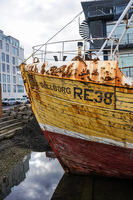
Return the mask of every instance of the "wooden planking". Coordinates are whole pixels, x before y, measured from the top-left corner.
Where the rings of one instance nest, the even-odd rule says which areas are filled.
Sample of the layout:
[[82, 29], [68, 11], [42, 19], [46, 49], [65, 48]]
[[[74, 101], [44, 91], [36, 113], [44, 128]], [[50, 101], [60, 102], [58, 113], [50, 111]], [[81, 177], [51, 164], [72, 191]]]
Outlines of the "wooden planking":
[[130, 100], [133, 99], [133, 94], [121, 92], [117, 92], [116, 90], [117, 97], [119, 97], [124, 98], [127, 102], [128, 100], [129, 98]]
[[123, 88], [118, 88], [117, 86], [116, 91], [116, 109], [128, 111], [133, 112], [133, 89], [129, 88], [131, 89]]
[[46, 102], [48, 106], [53, 105], [51, 106], [58, 108], [56, 109], [61, 109], [61, 108], [65, 111], [79, 114], [82, 116], [82, 115], [99, 119], [100, 120], [114, 122], [118, 123], [123, 124], [131, 125], [133, 119], [133, 115], [130, 114], [132, 113], [126, 112], [124, 113], [119, 111], [109, 110], [105, 109], [97, 108], [93, 106], [89, 106], [80, 104], [73, 102], [67, 101], [67, 102], [61, 99], [52, 97], [53, 96], [48, 96], [42, 93], [40, 93], [41, 98], [42, 102]]
[[[99, 137], [111, 139], [111, 138], [115, 140], [116, 141], [120, 141], [122, 142], [128, 139], [128, 143], [132, 141], [133, 144], [133, 137], [129, 131], [123, 129], [119, 129], [122, 127], [111, 127], [107, 124], [99, 123], [101, 122], [94, 119], [96, 118], [94, 118], [87, 120], [87, 118], [85, 119], [75, 116], [69, 115], [65, 113], [62, 114], [61, 112], [53, 108], [53, 109], [49, 110], [51, 109], [46, 110], [47, 114], [47, 119], [50, 123], [53, 119], [53, 121], [57, 121], [55, 126], [61, 127], [60, 126], [60, 122], [62, 125], [62, 121], [64, 124], [63, 129], [68, 126], [71, 128], [68, 130], [73, 131], [74, 126], [78, 128], [79, 132], [84, 134], [84, 133], [82, 129], [86, 128], [87, 132], [85, 130], [85, 135], [89, 135]], [[90, 131], [91, 129], [97, 132], [92, 134], [94, 134], [95, 135], [90, 134]], [[50, 114], [53, 113], [53, 115]], [[98, 133], [99, 131], [100, 133], [100, 134]], [[117, 125], [116, 123], [115, 125]], [[124, 128], [123, 126], [122, 128]]]
[[116, 101], [116, 109], [120, 110], [129, 111], [133, 112], [133, 102], [131, 103], [126, 102], [122, 101]]
[[62, 79], [49, 77], [43, 76], [36, 74], [35, 77], [36, 81], [38, 84], [39, 89], [44, 93], [58, 97], [68, 100], [75, 101], [75, 102], [84, 103], [90, 105], [94, 105], [100, 107], [104, 107], [112, 109], [116, 108], [115, 107], [115, 96], [114, 87], [112, 86], [103, 85], [90, 83], [77, 81], [73, 80]]
[[117, 124], [114, 119], [114, 123], [110, 123], [110, 121], [106, 120], [105, 122], [106, 117], [104, 117], [104, 120], [97, 119], [95, 112], [93, 117], [85, 115], [77, 114], [74, 110], [71, 112], [66, 109], [67, 107], [67, 103], [61, 108], [60, 104], [61, 100], [60, 101], [58, 105], [53, 102], [52, 103], [53, 99], [52, 97], [51, 102], [49, 98], [46, 102], [46, 98], [41, 100], [46, 103], [44, 103], [44, 107], [42, 103], [37, 103], [37, 101], [35, 101], [35, 106], [39, 108], [36, 109], [39, 110], [39, 114], [41, 117], [41, 121], [40, 123], [48, 124], [54, 126], [60, 127], [60, 128], [78, 132], [85, 134], [89, 134], [93, 136], [93, 134], [98, 137], [108, 138], [109, 139], [113, 139], [117, 141], [121, 141], [129, 139], [128, 140], [130, 143], [132, 139], [131, 130], [132, 126], [128, 125], [123, 124], [125, 123]]
[[[56, 112], [56, 107], [61, 110], [60, 111], [64, 109], [64, 115], [62, 115], [62, 119], [65, 121], [66, 118], [70, 116], [70, 113], [72, 113], [71, 116], [76, 119], [75, 120], [76, 127], [75, 131], [79, 132], [79, 128], [86, 134], [86, 131], [92, 133], [93, 136], [93, 132], [94, 131], [101, 135], [101, 132], [105, 132], [103, 137], [105, 137], [108, 133], [109, 137], [113, 137], [110, 133], [111, 131], [113, 135], [115, 132], [115, 137], [124, 139], [125, 141], [124, 135], [125, 133], [124, 128], [126, 131], [127, 137], [129, 137], [129, 141], [132, 140], [132, 135], [130, 136], [132, 128], [131, 124], [133, 117], [132, 113], [129, 113], [115, 112], [112, 110], [103, 109], [93, 106], [88, 106], [84, 104], [89, 101], [84, 101], [84, 99], [79, 99], [82, 100], [81, 102], [75, 98], [74, 97], [74, 93], [66, 94], [62, 92], [56, 91], [52, 91], [55, 93], [51, 93], [51, 90], [52, 89], [46, 89], [44, 92], [44, 88], [38, 87], [36, 79], [36, 77], [41, 77], [38, 75], [29, 78], [32, 82], [32, 87], [35, 89], [32, 89], [31, 94], [32, 92], [33, 99], [37, 99], [40, 102], [45, 102], [44, 106], [49, 106], [49, 103], [50, 101], [54, 104], [50, 106], [52, 110], [45, 109], [47, 110], [47, 114], [46, 115], [42, 117], [44, 118], [48, 117], [46, 121], [50, 123], [51, 118], [54, 117], [53, 120], [53, 124], [50, 124], [56, 126], [56, 122], [54, 120], [61, 117], [60, 116], [58, 112]], [[58, 96], [59, 94], [59, 98], [49, 97], [51, 96], [42, 98], [41, 94], [45, 92], [49, 95], [53, 95]], [[94, 84], [88, 85], [86, 86], [86, 83], [80, 83], [82, 84], [89, 88], [91, 85], [91, 89], [95, 89], [93, 88], [97, 86]], [[90, 119], [92, 125], [88, 127], [87, 123], [83, 123], [85, 122], [83, 121], [88, 119]], [[72, 124], [69, 120], [69, 123], [65, 126], [68, 127], [70, 131], [72, 129], [71, 124]], [[81, 123], [80, 126], [77, 122], [77, 121], [79, 117], [78, 115], [81, 115]], [[100, 85], [97, 85], [101, 90], [99, 91], [103, 92], [104, 87]], [[57, 84], [65, 83], [64, 82], [64, 80], [55, 79], [61, 82]], [[70, 101], [62, 101], [64, 97]], [[36, 105], [34, 104], [35, 108], [34, 108], [36, 113], [38, 112], [36, 108]], [[69, 82], [64, 84], [66, 85], [71, 81], [65, 80], [65, 82]], [[53, 81], [54, 79], [49, 77], [44, 77], [50, 79]], [[75, 82], [76, 84], [80, 84], [76, 81]], [[82, 128], [83, 124], [86, 126]], [[114, 87], [108, 87], [112, 89]], [[46, 98], [49, 102], [46, 102]], [[59, 125], [60, 128], [62, 122]], [[82, 129], [86, 128], [86, 130], [82, 130]], [[93, 131], [92, 130], [92, 126], [94, 130]], [[69, 128], [68, 125], [68, 124], [70, 124]], [[39, 117], [40, 113], [38, 113]], [[74, 86], [77, 87], [77, 85]]]
[[[93, 117], [97, 119], [98, 120], [108, 121], [110, 127], [113, 126], [114, 123], [121, 123], [117, 125], [123, 127], [124, 125], [124, 130], [131, 130], [132, 126], [131, 127], [132, 118], [130, 113], [125, 113], [125, 116], [124, 114], [119, 112], [117, 113], [115, 113], [111, 111], [107, 111], [102, 113], [103, 109], [98, 113], [99, 109], [94, 109], [93, 107], [89, 107], [89, 112], [84, 111], [82, 107], [80, 109], [80, 105], [75, 105], [69, 102], [67, 103], [72, 105], [69, 105], [68, 111], [70, 110], [76, 112], [81, 115], [85, 115], [89, 117]], [[53, 105], [53, 107], [61, 108], [62, 101], [60, 99], [59, 102]], [[47, 97], [49, 99], [47, 100], [52, 102], [54, 98], [51, 99], [50, 97], [46, 96], [43, 98], [42, 96], [42, 102], [46, 101]], [[55, 98], [56, 102], [58, 101], [58, 98]], [[84, 109], [88, 107], [86, 106], [84, 106]], [[65, 109], [67, 109], [68, 105], [67, 106]], [[49, 103], [48, 101], [47, 103]], [[93, 108], [93, 110], [91, 109]]]
[[118, 139], [115, 137], [110, 135], [109, 138], [106, 136], [108, 135], [101, 132], [91, 129], [77, 125], [78, 126], [73, 125], [71, 121], [71, 123], [67, 123], [66, 121], [63, 122], [61, 117], [60, 119], [58, 115], [58, 120], [57, 117], [53, 115], [53, 112], [52, 114], [47, 112], [45, 115], [45, 119], [43, 114], [42, 116], [41, 113], [41, 109], [39, 113], [40, 119], [40, 121], [38, 118], [38, 120], [40, 123], [44, 123], [45, 125], [45, 123], [55, 127], [59, 127], [63, 129], [64, 129], [64, 126], [66, 130], [70, 130], [71, 131], [76, 132], [80, 133], [79, 132], [85, 135], [87, 135], [87, 132], [89, 136], [94, 136], [102, 138], [106, 138], [110, 139], [117, 141], [123, 141], [119, 139]]
[[[47, 96], [43, 97], [43, 95], [41, 95], [41, 98], [44, 103], [47, 104], [47, 107], [53, 109], [60, 110], [60, 112], [67, 113], [68, 115], [72, 115], [74, 117], [79, 116], [77, 117], [85, 119], [88, 118], [91, 122], [91, 119], [95, 120], [96, 124], [102, 124], [106, 125], [110, 127], [117, 127], [126, 130], [124, 129], [129, 130], [127, 129], [131, 130], [131, 120], [127, 121], [127, 123], [122, 123], [124, 122], [123, 118], [124, 120], [123, 116], [119, 119], [115, 118], [114, 120], [114, 115], [112, 115], [111, 119], [109, 114], [109, 117], [108, 115], [109, 112], [107, 112], [107, 115], [98, 114], [94, 108], [93, 113], [88, 110], [89, 111], [84, 111], [83, 112], [82, 107], [79, 106], [77, 110], [76, 105], [74, 109], [74, 104], [72, 104], [72, 109], [69, 109], [67, 103], [63, 106], [61, 106], [60, 101], [62, 101], [57, 99], [55, 99], [55, 102], [50, 101], [49, 98], [47, 101]], [[57, 101], [57, 100], [58, 100], [58, 104]], [[129, 120], [129, 117], [128, 118]], [[122, 128], [123, 127], [125, 128]]]
[[53, 132], [48, 131], [44, 131], [44, 133], [48, 139], [49, 142], [54, 149], [56, 154], [59, 155], [58, 157], [60, 161], [65, 166], [65, 170], [67, 167], [71, 173], [76, 173], [97, 175], [118, 177], [125, 178], [133, 178], [133, 150], [131, 149], [109, 145], [104, 144], [85, 140], [84, 141], [78, 138], [76, 138], [58, 134], [54, 134]]
[[128, 94], [133, 94], [133, 87], [127, 87], [129, 88], [125, 87], [116, 87], [116, 92], [118, 92]]
[[[65, 110], [64, 107], [63, 107], [64, 111], [66, 110], [68, 111], [75, 112], [81, 115], [85, 115], [86, 116], [95, 118], [95, 117], [100, 120], [108, 121], [122, 124], [131, 125], [132, 123], [133, 117], [133, 113], [117, 111], [111, 110], [100, 108], [95, 107], [93, 106], [89, 106], [82, 104], [81, 104], [74, 102], [67, 101], [62, 99], [50, 96], [40, 92], [41, 103], [46, 101], [49, 106], [49, 103], [52, 104], [53, 107], [57, 107], [59, 110], [62, 106], [66, 106], [65, 107]], [[35, 99], [37, 98], [35, 93], [35, 95], [33, 95]]]

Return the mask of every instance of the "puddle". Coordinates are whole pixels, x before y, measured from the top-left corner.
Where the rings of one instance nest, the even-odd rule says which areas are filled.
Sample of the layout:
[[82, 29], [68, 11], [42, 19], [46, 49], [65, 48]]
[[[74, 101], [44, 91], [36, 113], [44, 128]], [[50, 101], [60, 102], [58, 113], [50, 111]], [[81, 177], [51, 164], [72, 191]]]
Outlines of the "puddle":
[[[0, 188], [1, 192], [0, 196], [0, 200], [34, 200], [40, 200], [44, 199], [46, 200], [50, 200], [64, 172], [60, 164], [56, 158], [50, 158], [53, 157], [53, 152], [33, 152], [24, 157], [22, 162], [16, 166], [15, 167], [9, 174], [8, 176], [3, 178], [3, 180], [0, 180]], [[51, 156], [49, 157], [46, 156]]]

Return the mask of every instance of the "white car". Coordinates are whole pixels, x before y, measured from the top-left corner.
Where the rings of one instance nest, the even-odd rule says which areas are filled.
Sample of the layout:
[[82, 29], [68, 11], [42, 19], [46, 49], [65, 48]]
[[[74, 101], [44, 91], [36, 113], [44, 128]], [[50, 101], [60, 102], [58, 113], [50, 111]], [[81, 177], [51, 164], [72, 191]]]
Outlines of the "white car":
[[16, 98], [16, 101], [18, 104], [23, 103], [27, 103], [27, 98], [25, 97], [21, 97], [23, 98]]
[[5, 104], [8, 105], [15, 105], [16, 103], [16, 99], [14, 98], [9, 98], [6, 102]]
[[2, 105], [6, 105], [8, 98], [3, 98], [2, 101]]

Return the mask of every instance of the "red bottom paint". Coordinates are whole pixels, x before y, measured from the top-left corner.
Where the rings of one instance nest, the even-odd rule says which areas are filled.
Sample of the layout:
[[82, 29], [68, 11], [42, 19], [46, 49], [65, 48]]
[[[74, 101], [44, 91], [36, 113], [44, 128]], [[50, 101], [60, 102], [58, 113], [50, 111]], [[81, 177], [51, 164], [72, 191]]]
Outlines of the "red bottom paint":
[[44, 131], [44, 133], [55, 154], [56, 155], [65, 171], [73, 173], [86, 174], [100, 175], [105, 176], [109, 176], [123, 178], [128, 178], [133, 179], [133, 151], [132, 149], [128, 149], [121, 147], [113, 146], [105, 144], [94, 142], [84, 140], [77, 138], [75, 138], [60, 134], [47, 131]]

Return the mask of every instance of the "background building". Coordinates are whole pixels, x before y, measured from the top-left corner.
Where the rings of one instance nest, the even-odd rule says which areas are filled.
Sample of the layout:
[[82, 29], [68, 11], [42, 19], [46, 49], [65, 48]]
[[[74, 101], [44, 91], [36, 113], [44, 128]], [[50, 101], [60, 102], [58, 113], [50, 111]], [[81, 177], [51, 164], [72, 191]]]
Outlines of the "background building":
[[[101, 37], [106, 38], [109, 34], [113, 28], [116, 22], [119, 18], [122, 13], [129, 2], [129, 0], [101, 0], [94, 2], [95, 1], [81, 2], [84, 11], [85, 17], [86, 18], [82, 24], [81, 23], [80, 32], [81, 36], [85, 39], [85, 36], [87, 39], [87, 32], [89, 38], [99, 38]], [[133, 77], [133, 28], [129, 28], [131, 29], [128, 29], [119, 47], [119, 58], [120, 56], [119, 63], [119, 67], [122, 68], [122, 71], [126, 76]], [[113, 36], [114, 37], [119, 38], [124, 29], [122, 28], [126, 26], [124, 19], [122, 22], [117, 28]], [[105, 40], [100, 40], [102, 41], [96, 41], [90, 42], [90, 48], [91, 50], [96, 49], [101, 47], [104, 41]], [[129, 9], [129, 17], [133, 13], [133, 9]], [[109, 42], [107, 48], [109, 48], [111, 44]], [[109, 59], [109, 57], [105, 56], [104, 59]], [[86, 28], [88, 25], [88, 29]], [[126, 20], [126, 15], [125, 18]]]
[[19, 66], [24, 59], [24, 48], [20, 46], [19, 40], [16, 39], [11, 36], [8, 36], [4, 35], [3, 31], [0, 30], [0, 79], [2, 95], [2, 98], [19, 97], [23, 97], [21, 96], [26, 95], [26, 93], [23, 82]]

